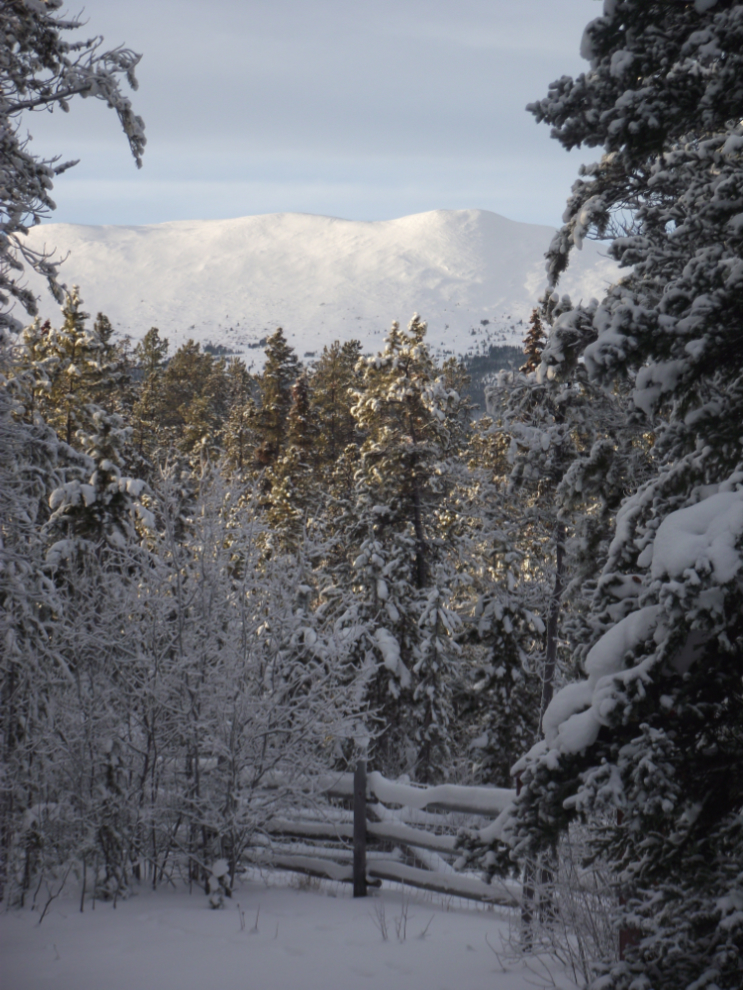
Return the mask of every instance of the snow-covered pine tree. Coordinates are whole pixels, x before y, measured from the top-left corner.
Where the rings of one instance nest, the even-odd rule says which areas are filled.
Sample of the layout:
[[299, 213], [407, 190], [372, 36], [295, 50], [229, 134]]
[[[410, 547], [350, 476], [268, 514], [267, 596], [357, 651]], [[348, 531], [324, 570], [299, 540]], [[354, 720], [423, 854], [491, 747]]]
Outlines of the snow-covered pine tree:
[[62, 0], [46, 0], [42, 3], [9, 0], [0, 6], [0, 29], [4, 41], [0, 91], [0, 228], [0, 334], [4, 326], [19, 331], [22, 325], [11, 310], [17, 301], [31, 317], [37, 314], [37, 302], [32, 292], [19, 276], [27, 265], [46, 277], [54, 295], [61, 302], [63, 293], [57, 282], [59, 264], [50, 253], [34, 252], [24, 241], [28, 229], [50, 215], [56, 207], [51, 197], [54, 178], [77, 162], [59, 163], [58, 158], [44, 159], [30, 153], [27, 129], [20, 124], [27, 111], [68, 110], [70, 101], [76, 96], [100, 99], [116, 112], [138, 167], [145, 147], [144, 121], [133, 113], [130, 101], [120, 89], [122, 76], [134, 90], [137, 86], [135, 70], [141, 56], [123, 47], [101, 51], [101, 37], [67, 41], [65, 32], [76, 31], [86, 23], [80, 16], [61, 15]]
[[[594, 628], [588, 607], [608, 551], [614, 517], [624, 495], [647, 475], [646, 417], [629, 415], [627, 396], [616, 390], [612, 394], [589, 381], [583, 367], [577, 363], [562, 380], [541, 379], [535, 372], [501, 373], [497, 385], [488, 390], [488, 403], [496, 422], [485, 420], [473, 441], [477, 464], [474, 527], [479, 594], [475, 631], [482, 643], [494, 646], [491, 670], [498, 654], [522, 661], [512, 669], [524, 677], [505, 710], [497, 701], [503, 685], [489, 677], [480, 679], [478, 687], [484, 694], [495, 693], [489, 714], [490, 729], [479, 738], [477, 754], [485, 765], [499, 765], [507, 780], [515, 759], [512, 738], [522, 744], [541, 735], [543, 716], [557, 687], [575, 675], [576, 658], [570, 653]], [[477, 856], [489, 874], [497, 870], [499, 838], [483, 846], [477, 832], [461, 837], [469, 859]], [[554, 315], [570, 305], [567, 297], [549, 307]], [[485, 465], [496, 465], [496, 476], [481, 475]]]
[[[0, 593], [3, 619], [2, 724], [4, 755], [3, 858], [10, 857], [11, 901], [22, 902], [30, 884], [74, 868], [97, 834], [108, 850], [98, 847], [102, 863], [110, 864], [128, 854], [115, 838], [128, 813], [120, 793], [117, 804], [107, 784], [112, 754], [107, 745], [113, 664], [128, 620], [118, 609], [125, 580], [120, 551], [134, 530], [132, 510], [139, 507], [132, 490], [139, 487], [120, 476], [115, 461], [119, 448], [114, 440], [109, 450], [111, 417], [92, 403], [80, 404], [76, 415], [75, 450], [61, 440], [41, 416], [39, 393], [56, 363], [30, 360], [28, 346], [39, 326], [27, 331], [18, 364], [10, 361], [0, 391], [3, 499], [0, 515]], [[99, 359], [77, 362], [94, 380], [106, 367]]]
[[451, 702], [458, 648], [453, 637], [459, 621], [450, 604], [455, 568], [457, 530], [446, 517], [447, 501], [451, 491], [453, 467], [463, 445], [462, 399], [435, 364], [425, 342], [426, 325], [415, 316], [406, 332], [394, 323], [381, 354], [359, 360], [360, 382], [353, 411], [359, 430], [366, 438], [361, 448], [352, 505], [344, 524], [354, 566], [345, 583], [355, 588], [355, 596], [340, 623], [356, 649], [359, 669], [372, 665], [378, 670], [369, 687], [368, 700], [381, 719], [385, 730], [375, 744], [372, 759], [385, 773], [408, 773], [425, 782], [445, 777], [449, 763]]
[[469, 607], [458, 694], [457, 719], [463, 743], [472, 759], [475, 779], [480, 783], [511, 787], [510, 769], [517, 758], [537, 737], [542, 675], [544, 621], [540, 617], [544, 599], [542, 568], [534, 565], [524, 524], [523, 493], [509, 489], [508, 438], [492, 431], [492, 420], [486, 416], [477, 422], [469, 445], [470, 467], [460, 499], [467, 555], [461, 561], [472, 582], [464, 588], [463, 598]]
[[46, 546], [42, 529], [49, 514], [47, 496], [60, 484], [64, 450], [55, 433], [33, 409], [32, 381], [5, 375], [10, 365], [9, 346], [0, 344], [0, 643], [0, 744], [2, 748], [3, 775], [0, 790], [0, 885], [4, 897], [8, 881], [11, 885], [8, 903], [22, 903], [32, 883], [34, 850], [19, 841], [27, 814], [37, 795], [28, 787], [36, 742], [50, 686], [60, 678], [60, 671], [49, 642], [57, 604], [55, 591], [44, 570]]
[[583, 169], [549, 256], [553, 285], [567, 264], [569, 251], [587, 236], [612, 237], [610, 251], [628, 272], [595, 309], [573, 309], [559, 316], [542, 356], [542, 373], [559, 382], [581, 358], [594, 381], [626, 383], [655, 430], [654, 475], [622, 501], [594, 606], [594, 633], [586, 643], [585, 678], [560, 690], [544, 716], [545, 739], [521, 761], [524, 789], [517, 805], [516, 846], [522, 852], [552, 843], [577, 815], [592, 823], [594, 851], [605, 854], [623, 895], [622, 924], [639, 930], [620, 963], [606, 960], [593, 986], [661, 990], [738, 989], [743, 972], [743, 722], [743, 458], [741, 454], [743, 340], [739, 316], [743, 302], [742, 128], [739, 111], [743, 88], [743, 4], [727, 0], [651, 4], [635, 0], [606, 0], [602, 16], [587, 26], [581, 50], [592, 66], [575, 80], [564, 76], [532, 110], [566, 147], [604, 145], [601, 162]]
[[53, 512], [46, 524], [48, 530], [56, 532], [60, 541], [79, 538], [112, 543], [126, 542], [136, 514], [142, 483], [125, 476], [126, 452], [131, 433], [114, 407], [121, 404], [122, 391], [128, 378], [128, 363], [120, 347], [111, 342], [112, 329], [109, 322], [101, 315], [91, 329], [76, 287], [65, 299], [63, 326], [59, 330], [36, 322], [24, 331], [21, 342], [16, 346], [10, 377], [24, 386], [28, 402], [27, 415], [37, 415], [55, 429], [66, 449], [64, 480], [49, 496]]
[[92, 328], [77, 287], [66, 295], [62, 310], [63, 320], [61, 328], [55, 330], [49, 321], [41, 325], [38, 321], [25, 329], [14, 362], [17, 372], [32, 370], [35, 381], [33, 392], [34, 403], [44, 418], [56, 431], [62, 441], [72, 446], [80, 446], [80, 438], [88, 428], [94, 409], [101, 409], [111, 414], [128, 376], [128, 363], [120, 348], [111, 341], [112, 329], [108, 320], [100, 314]]

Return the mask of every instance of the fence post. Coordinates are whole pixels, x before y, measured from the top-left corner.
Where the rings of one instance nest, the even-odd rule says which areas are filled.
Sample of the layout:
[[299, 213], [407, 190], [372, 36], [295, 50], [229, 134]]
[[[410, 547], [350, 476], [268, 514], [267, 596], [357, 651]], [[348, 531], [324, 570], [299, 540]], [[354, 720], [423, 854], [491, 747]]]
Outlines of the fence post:
[[367, 896], [366, 871], [366, 764], [364, 760], [358, 760], [354, 776], [353, 807], [354, 820], [353, 825], [353, 898]]

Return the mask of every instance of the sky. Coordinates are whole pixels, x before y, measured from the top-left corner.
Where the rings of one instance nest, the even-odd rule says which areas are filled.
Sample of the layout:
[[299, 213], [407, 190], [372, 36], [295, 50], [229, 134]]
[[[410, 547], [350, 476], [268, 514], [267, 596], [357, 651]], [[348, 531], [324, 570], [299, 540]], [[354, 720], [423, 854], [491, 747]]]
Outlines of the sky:
[[81, 35], [103, 34], [107, 48], [122, 44], [143, 54], [132, 104], [145, 121], [148, 142], [142, 170], [137, 171], [114, 113], [97, 100], [73, 100], [70, 113], [30, 114], [23, 122], [34, 137], [34, 153], [81, 159], [80, 164], [57, 179], [53, 195], [58, 207], [51, 221], [88, 224], [145, 224], [184, 219], [218, 219], [279, 212], [300, 212], [360, 220], [384, 220], [437, 209], [487, 209], [519, 221], [558, 225], [580, 162], [594, 160], [592, 150], [567, 152], [524, 110], [526, 103], [544, 96], [552, 79], [585, 71], [578, 52], [584, 26], [602, 11], [596, 0], [406, 0], [146, 0], [90, 0], [83, 13], [88, 22]]

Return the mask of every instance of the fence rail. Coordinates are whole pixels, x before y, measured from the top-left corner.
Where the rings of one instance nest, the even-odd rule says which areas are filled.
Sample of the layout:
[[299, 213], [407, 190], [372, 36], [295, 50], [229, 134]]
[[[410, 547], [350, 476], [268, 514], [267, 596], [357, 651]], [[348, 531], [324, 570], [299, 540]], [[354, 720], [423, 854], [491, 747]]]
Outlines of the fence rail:
[[[391, 781], [378, 772], [367, 773], [362, 763], [354, 774], [346, 773], [306, 781], [307, 793], [321, 793], [330, 801], [353, 802], [353, 812], [328, 804], [327, 815], [319, 818], [317, 810], [296, 820], [281, 819], [272, 823], [268, 843], [251, 849], [248, 854], [258, 863], [354, 885], [354, 896], [365, 896], [367, 885], [378, 886], [384, 879], [441, 893], [509, 907], [519, 907], [519, 894], [503, 884], [487, 884], [477, 877], [456, 872], [452, 864], [456, 857], [456, 831], [464, 823], [461, 818], [489, 819], [488, 824], [479, 823], [483, 837], [490, 836], [512, 804], [515, 792], [509, 789], [452, 785], [424, 786]], [[277, 777], [268, 781], [270, 787], [281, 787], [284, 781]]]

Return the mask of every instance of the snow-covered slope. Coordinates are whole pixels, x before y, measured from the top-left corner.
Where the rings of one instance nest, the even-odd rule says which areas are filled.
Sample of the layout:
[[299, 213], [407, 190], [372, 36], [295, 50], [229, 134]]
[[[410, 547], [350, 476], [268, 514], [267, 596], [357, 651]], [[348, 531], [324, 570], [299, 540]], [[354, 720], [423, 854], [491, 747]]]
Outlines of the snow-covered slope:
[[[545, 283], [543, 255], [554, 233], [550, 227], [519, 223], [483, 210], [439, 210], [389, 221], [359, 222], [302, 214], [275, 214], [214, 221], [180, 221], [148, 226], [83, 226], [50, 223], [33, 229], [28, 236], [33, 247], [47, 246], [69, 256], [63, 267], [63, 279], [68, 285], [79, 284], [88, 312], [104, 311], [118, 330], [137, 338], [156, 325], [175, 347], [188, 338], [230, 345], [251, 360], [261, 357], [258, 342], [280, 324], [301, 358], [335, 339], [359, 338], [366, 350], [377, 350], [393, 318], [405, 324], [416, 311], [429, 323], [429, 339], [437, 350], [462, 354], [490, 342], [519, 343], [527, 317]], [[583, 299], [600, 293], [616, 276], [616, 268], [590, 241], [577, 256], [560, 290]], [[38, 279], [30, 282], [41, 297], [41, 314], [58, 320], [57, 307]]]

